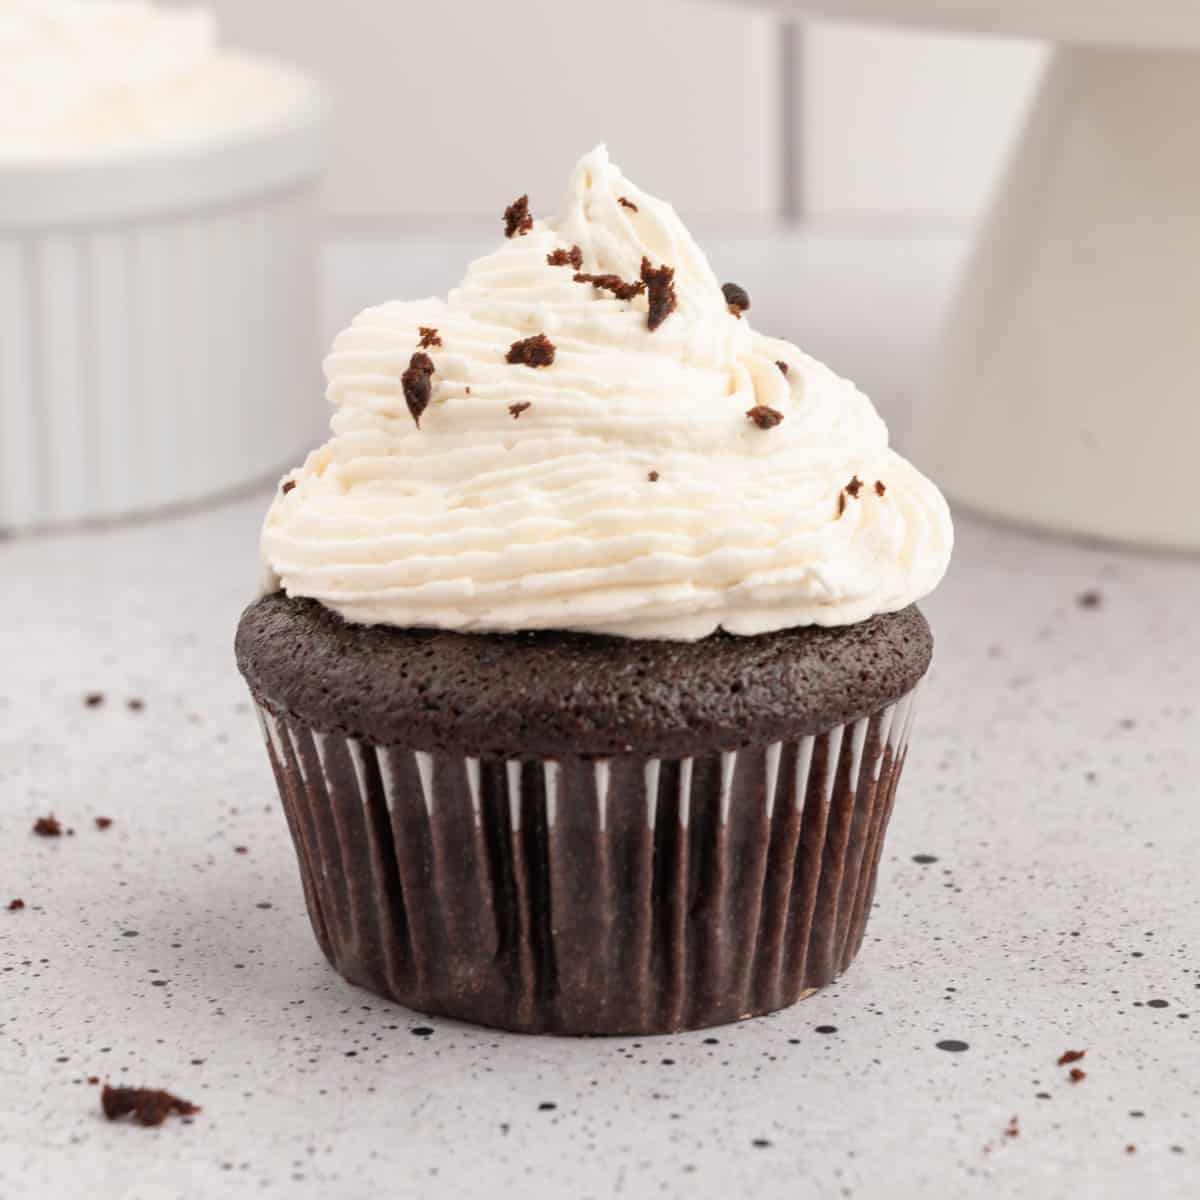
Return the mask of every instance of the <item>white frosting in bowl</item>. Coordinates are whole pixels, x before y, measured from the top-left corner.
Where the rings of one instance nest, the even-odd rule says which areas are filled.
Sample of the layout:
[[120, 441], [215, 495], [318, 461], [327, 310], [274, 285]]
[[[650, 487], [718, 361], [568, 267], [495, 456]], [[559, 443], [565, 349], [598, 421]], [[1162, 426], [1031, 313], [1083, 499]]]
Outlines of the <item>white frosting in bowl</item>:
[[169, 8], [137, 0], [4, 0], [0, 5], [0, 163], [82, 157], [183, 142], [261, 127], [284, 117], [307, 92], [301, 77], [268, 61], [219, 50], [215, 20], [205, 9]]
[[[931, 591], [946, 570], [954, 536], [947, 506], [937, 489], [888, 446], [886, 428], [863, 393], [787, 342], [756, 334], [747, 315], [733, 314], [707, 261], [670, 206], [629, 183], [600, 147], [576, 165], [560, 216], [507, 239], [495, 253], [475, 262], [449, 298], [387, 304], [364, 312], [339, 336], [326, 363], [333, 437], [287, 478], [266, 519], [261, 543], [271, 585], [318, 600], [350, 621], [477, 631], [561, 629], [691, 641], [721, 629], [746, 636], [804, 624], [844, 625], [903, 608]], [[575, 267], [548, 263], [552, 252], [579, 246], [583, 271], [637, 281], [643, 260], [673, 268], [677, 308], [651, 330], [645, 293], [626, 300], [574, 278]], [[425, 328], [436, 330], [428, 406], [415, 422], [402, 381]], [[553, 363], [535, 367], [505, 360], [514, 342], [544, 333], [554, 346]], [[779, 421], [766, 429], [746, 414], [754, 408]]]

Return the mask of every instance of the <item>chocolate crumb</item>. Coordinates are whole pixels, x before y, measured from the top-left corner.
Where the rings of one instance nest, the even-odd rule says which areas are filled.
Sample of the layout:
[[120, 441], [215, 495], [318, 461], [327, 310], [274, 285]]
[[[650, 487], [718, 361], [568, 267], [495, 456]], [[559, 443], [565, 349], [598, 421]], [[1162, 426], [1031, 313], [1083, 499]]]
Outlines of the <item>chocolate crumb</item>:
[[878, 497], [883, 497], [887, 491], [886, 486], [881, 480], [875, 480], [874, 489]]
[[573, 277], [574, 281], [590, 283], [596, 288], [610, 291], [617, 300], [629, 300], [645, 291], [646, 287], [645, 283], [640, 281], [630, 282], [625, 281], [615, 274], [596, 274], [577, 272]]
[[582, 253], [579, 245], [573, 245], [569, 250], [565, 248], [557, 248], [547, 255], [547, 264], [553, 266], [563, 266], [570, 265], [577, 271], [582, 268]]
[[863, 483], [856, 474], [845, 487], [845, 492], [852, 498], [857, 499], [862, 488]]
[[97, 816], [94, 820], [97, 829], [104, 831], [113, 825], [113, 819], [106, 816]]
[[25, 902], [19, 898], [14, 898], [8, 903], [7, 907], [8, 911], [19, 911], [25, 909]]
[[785, 377], [789, 375], [789, 365], [785, 362], [777, 359], [775, 364]]
[[412, 355], [409, 366], [402, 375], [402, 387], [407, 406], [417, 428], [420, 429], [420, 418], [430, 401], [432, 387], [431, 378], [434, 371], [433, 362], [427, 354], [419, 351]]
[[243, 845], [237, 845], [233, 847], [235, 853], [243, 855], [248, 853], [248, 847]]
[[435, 348], [441, 347], [443, 344], [437, 329], [430, 327], [418, 327], [418, 331], [420, 338], [418, 345], [420, 349]]
[[1091, 589], [1080, 594], [1077, 598], [1077, 605], [1082, 608], [1089, 609], [1094, 609], [1100, 607], [1103, 602], [1103, 597], [1101, 592]]
[[145, 1126], [158, 1126], [173, 1112], [181, 1116], [189, 1116], [201, 1111], [197, 1106], [166, 1091], [157, 1089], [106, 1086], [101, 1093], [101, 1104], [105, 1117], [111, 1121], [132, 1114], [135, 1120]]
[[100, 1080], [98, 1076], [88, 1076], [86, 1081], [88, 1085], [94, 1086], [99, 1084]]
[[1004, 1131], [1004, 1136], [1008, 1138], [1015, 1138], [1020, 1135], [1019, 1120], [1018, 1116], [1013, 1115]]
[[532, 227], [533, 219], [529, 212], [528, 195], [524, 194], [506, 208], [504, 214], [505, 238], [510, 238], [518, 234], [523, 235], [529, 232]]
[[1079, 1061], [1085, 1057], [1086, 1050], [1065, 1050], [1057, 1060], [1057, 1065], [1062, 1066], [1071, 1064]]
[[506, 363], [526, 365], [533, 368], [550, 366], [555, 360], [555, 346], [543, 332], [533, 336], [513, 343], [506, 354]]
[[1072, 1084], [1076, 1084], [1087, 1078], [1086, 1072], [1076, 1066], [1071, 1068], [1068, 1078]]
[[722, 292], [731, 314], [740, 319], [742, 313], [751, 307], [750, 299], [745, 289], [734, 283], [727, 283], [722, 285]]
[[643, 256], [641, 265], [640, 276], [647, 289], [648, 299], [648, 328], [652, 331], [658, 328], [677, 307], [677, 300], [674, 284], [674, 268], [667, 266], [653, 267], [648, 257]]
[[127, 708], [133, 712], [140, 712], [144, 710], [145, 706], [145, 701], [138, 697], [134, 697], [127, 700]]
[[1125, 1153], [1128, 1155], [1134, 1154], [1136, 1151], [1136, 1144], [1130, 1143], [1125, 1146]]
[[845, 491], [840, 491], [838, 497], [837, 517], [840, 518], [844, 513], [846, 505]]
[[86, 707], [93, 708], [103, 705], [105, 701], [105, 694], [99, 691], [95, 691], [86, 694], [84, 698], [84, 703]]
[[60, 837], [63, 831], [60, 823], [52, 814], [36, 819], [33, 826], [33, 831], [36, 835], [44, 837]]
[[744, 413], [759, 429], [766, 430], [773, 428], [782, 422], [784, 416], [777, 410], [767, 405], [756, 405]]
[[624, 196], [618, 197], [618, 203], [622, 206], [634, 212], [638, 212], [639, 210], [637, 205]]
[[526, 401], [513, 404], [509, 406], [508, 410], [514, 419], [519, 419], [522, 413], [531, 407], [531, 402]]
[[281, 494], [285, 495], [291, 492], [296, 486], [296, 481], [290, 479], [283, 482], [281, 486]]
[[658, 470], [651, 470], [648, 474], [647, 478], [649, 482], [657, 482], [660, 477]]

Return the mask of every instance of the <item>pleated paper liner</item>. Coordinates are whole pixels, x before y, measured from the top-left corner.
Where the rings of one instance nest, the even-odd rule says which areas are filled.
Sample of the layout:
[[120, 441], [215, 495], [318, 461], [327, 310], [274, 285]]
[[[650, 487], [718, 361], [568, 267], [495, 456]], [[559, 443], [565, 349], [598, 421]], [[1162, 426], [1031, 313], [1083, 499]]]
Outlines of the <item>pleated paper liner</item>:
[[605, 759], [493, 759], [434, 754], [313, 730], [260, 704], [258, 709], [295, 847], [312, 927], [327, 958], [345, 978], [421, 1011], [518, 1031], [575, 1034], [650, 1034], [722, 1024], [785, 1007], [844, 972], [861, 946], [914, 712], [914, 691], [877, 713], [813, 737], [675, 760], [627, 755]]

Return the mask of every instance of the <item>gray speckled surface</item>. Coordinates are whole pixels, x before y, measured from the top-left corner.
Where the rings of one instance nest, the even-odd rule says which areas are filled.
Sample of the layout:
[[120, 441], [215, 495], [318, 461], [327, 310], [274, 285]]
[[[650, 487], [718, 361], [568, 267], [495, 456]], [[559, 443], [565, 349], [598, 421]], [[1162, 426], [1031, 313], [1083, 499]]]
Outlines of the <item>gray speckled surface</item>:
[[[230, 651], [234, 624], [254, 575], [254, 534], [265, 500], [261, 495], [208, 512], [111, 532], [0, 544], [0, 901], [23, 897], [24, 911], [0, 911], [0, 1197], [71, 1195], [88, 1180], [94, 1197], [629, 1195], [1194, 1197], [1200, 1178], [1200, 785], [1200, 566], [1072, 547], [960, 520], [957, 558], [944, 588], [925, 606], [939, 643], [885, 857], [876, 912], [859, 961], [839, 984], [783, 1014], [729, 1028], [661, 1039], [539, 1041], [420, 1018], [346, 985], [326, 966], [309, 931], [286, 828]], [[103, 1122], [91, 1076], [174, 1089], [204, 1107], [194, 1121], [152, 1130]], [[32, 836], [32, 819], [51, 810], [76, 833], [55, 841]], [[1065, 1048], [1086, 1048], [1086, 1079], [1073, 1086], [1055, 1060]], [[1100, 606], [1082, 607], [1077, 596], [1098, 589]], [[82, 704], [90, 690], [106, 693], [102, 707]], [[1020, 1136], [1002, 1133], [1016, 1114]]]

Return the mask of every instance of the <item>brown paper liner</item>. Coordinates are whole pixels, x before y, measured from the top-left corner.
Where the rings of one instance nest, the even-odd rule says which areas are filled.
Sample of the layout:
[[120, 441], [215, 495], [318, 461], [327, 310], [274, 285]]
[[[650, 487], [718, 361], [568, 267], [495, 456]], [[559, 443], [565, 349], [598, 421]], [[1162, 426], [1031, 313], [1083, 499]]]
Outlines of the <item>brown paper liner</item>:
[[861, 945], [914, 711], [914, 692], [877, 713], [813, 737], [688, 758], [484, 759], [421, 752], [318, 731], [260, 705], [259, 712], [296, 851], [309, 915], [320, 947], [343, 977], [418, 1010], [518, 1031], [576, 1034], [650, 1034], [721, 1024], [783, 1008], [844, 972]]

